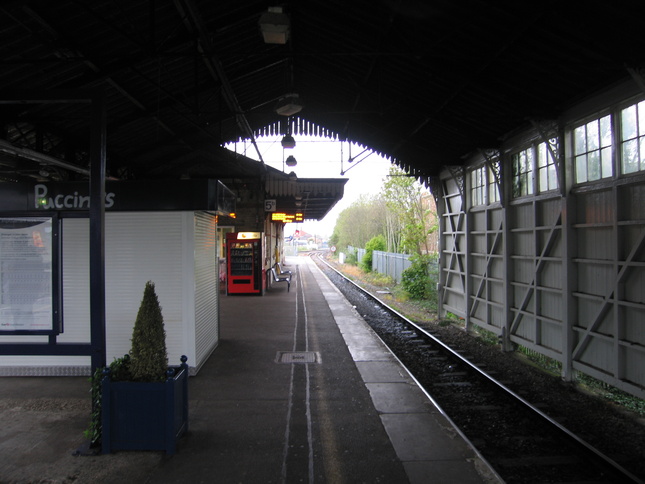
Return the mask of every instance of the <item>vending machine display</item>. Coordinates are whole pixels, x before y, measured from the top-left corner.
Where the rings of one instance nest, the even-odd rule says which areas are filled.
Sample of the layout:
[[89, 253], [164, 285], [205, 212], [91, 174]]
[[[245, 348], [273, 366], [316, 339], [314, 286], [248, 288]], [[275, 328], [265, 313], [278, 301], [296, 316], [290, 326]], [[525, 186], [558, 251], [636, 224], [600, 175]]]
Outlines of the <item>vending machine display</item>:
[[226, 234], [227, 258], [227, 294], [263, 294], [265, 287], [265, 279], [262, 266], [263, 257], [262, 234], [254, 232], [238, 232]]

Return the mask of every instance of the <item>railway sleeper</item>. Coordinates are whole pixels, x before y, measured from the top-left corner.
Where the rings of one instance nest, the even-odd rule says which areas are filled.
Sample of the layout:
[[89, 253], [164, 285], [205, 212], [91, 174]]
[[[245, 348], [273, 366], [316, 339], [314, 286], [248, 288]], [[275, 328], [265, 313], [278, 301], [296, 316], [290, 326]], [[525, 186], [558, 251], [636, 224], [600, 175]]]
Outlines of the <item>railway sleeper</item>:
[[581, 460], [577, 456], [565, 455], [548, 455], [546, 456], [532, 456], [516, 458], [498, 458], [488, 459], [493, 463], [506, 467], [520, 467], [543, 466], [568, 466], [580, 464]]
[[440, 383], [432, 383], [433, 387], [467, 387], [472, 386], [472, 382], [444, 382]]

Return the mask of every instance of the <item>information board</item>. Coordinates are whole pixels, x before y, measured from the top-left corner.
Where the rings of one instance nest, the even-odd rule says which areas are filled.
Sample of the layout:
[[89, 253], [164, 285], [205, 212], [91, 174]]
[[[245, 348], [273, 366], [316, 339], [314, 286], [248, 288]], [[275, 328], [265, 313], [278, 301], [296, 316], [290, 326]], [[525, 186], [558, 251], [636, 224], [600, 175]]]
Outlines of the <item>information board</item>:
[[53, 330], [52, 255], [52, 218], [28, 218], [0, 218], [0, 332], [9, 331], [44, 332]]

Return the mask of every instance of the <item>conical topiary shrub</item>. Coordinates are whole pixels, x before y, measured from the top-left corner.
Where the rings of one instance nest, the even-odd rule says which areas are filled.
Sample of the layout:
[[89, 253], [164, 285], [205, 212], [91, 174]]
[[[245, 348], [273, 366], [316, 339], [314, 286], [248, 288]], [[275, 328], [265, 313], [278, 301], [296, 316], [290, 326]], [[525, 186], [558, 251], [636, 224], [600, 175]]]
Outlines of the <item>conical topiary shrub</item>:
[[155, 290], [155, 284], [151, 281], [147, 281], [143, 297], [134, 325], [130, 355], [131, 359], [130, 368], [133, 380], [145, 382], [164, 381], [168, 365], [164, 324], [161, 308]]

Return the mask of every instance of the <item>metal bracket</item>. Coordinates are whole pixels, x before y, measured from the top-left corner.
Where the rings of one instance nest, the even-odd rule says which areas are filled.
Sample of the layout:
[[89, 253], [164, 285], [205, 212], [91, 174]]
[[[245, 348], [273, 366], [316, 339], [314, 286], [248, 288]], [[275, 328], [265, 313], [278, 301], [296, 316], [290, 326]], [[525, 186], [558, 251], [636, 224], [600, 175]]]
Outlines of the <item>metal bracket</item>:
[[559, 134], [558, 131], [558, 125], [556, 121], [541, 121], [531, 120], [532, 125], [537, 130], [541, 140], [545, 143], [550, 154], [554, 161], [560, 194], [565, 197], [564, 182], [564, 167], [561, 155]]
[[639, 87], [645, 94], [645, 67], [638, 67], [636, 68], [628, 67], [627, 70]]
[[501, 154], [499, 150], [495, 149], [480, 149], [479, 151], [485, 159], [487, 167], [489, 167], [495, 178], [495, 182], [498, 190], [502, 207], [504, 207], [504, 196], [502, 181], [501, 158]]
[[446, 167], [449, 172], [451, 176], [455, 181], [461, 197], [462, 201], [462, 206], [465, 207], [465, 170], [463, 166], [448, 166]]

